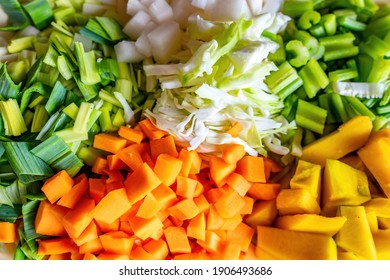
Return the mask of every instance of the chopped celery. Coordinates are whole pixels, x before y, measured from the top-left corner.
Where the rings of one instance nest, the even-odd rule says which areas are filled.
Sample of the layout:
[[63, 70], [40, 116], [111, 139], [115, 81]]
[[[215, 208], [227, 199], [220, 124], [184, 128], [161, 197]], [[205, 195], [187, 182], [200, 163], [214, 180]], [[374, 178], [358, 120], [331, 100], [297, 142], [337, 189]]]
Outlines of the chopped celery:
[[303, 87], [306, 93], [309, 98], [313, 98], [318, 93], [320, 89], [324, 89], [329, 83], [329, 79], [324, 71], [321, 67], [316, 59], [312, 58], [306, 65], [302, 67], [298, 74], [303, 81]]
[[312, 0], [285, 0], [282, 7], [282, 12], [285, 14], [294, 18], [303, 15], [305, 12], [314, 10], [313, 9], [313, 4]]
[[338, 17], [337, 21], [339, 25], [344, 27], [350, 30], [359, 32], [363, 31], [367, 28], [367, 24], [359, 21], [350, 17], [346, 16], [343, 16], [339, 18]]
[[298, 102], [296, 114], [296, 121], [298, 126], [308, 129], [316, 133], [321, 134], [323, 133], [327, 115], [327, 111], [317, 106], [303, 100], [299, 98]]
[[309, 61], [310, 57], [309, 50], [303, 45], [301, 41], [295, 40], [290, 40], [285, 46], [286, 52], [287, 54], [287, 58], [290, 64], [295, 67], [298, 68], [304, 65]]
[[297, 26], [301, 29], [305, 30], [309, 29], [314, 25], [318, 24], [319, 23], [321, 19], [321, 15], [319, 12], [312, 10], [307, 10], [309, 11], [305, 11], [299, 18], [297, 22]]
[[330, 72], [328, 74], [330, 82], [343, 81], [350, 80], [358, 77], [358, 73], [357, 70], [353, 69], [348, 69], [341, 69]]

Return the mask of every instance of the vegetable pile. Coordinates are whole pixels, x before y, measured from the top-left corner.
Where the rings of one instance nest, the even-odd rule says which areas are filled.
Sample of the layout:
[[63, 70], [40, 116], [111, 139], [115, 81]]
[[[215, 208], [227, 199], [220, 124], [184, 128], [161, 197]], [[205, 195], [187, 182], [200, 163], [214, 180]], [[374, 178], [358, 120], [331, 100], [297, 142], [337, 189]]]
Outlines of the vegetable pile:
[[223, 1], [127, 0], [76, 1], [34, 0], [21, 3], [15, 0], [6, 0], [0, 6], [0, 244], [16, 244], [14, 259], [390, 259], [389, 189], [390, 117], [390, 10], [388, 6], [380, 7], [372, 1], [324, 1], [300, 0], [272, 1], [236, 0], [227, 5]]

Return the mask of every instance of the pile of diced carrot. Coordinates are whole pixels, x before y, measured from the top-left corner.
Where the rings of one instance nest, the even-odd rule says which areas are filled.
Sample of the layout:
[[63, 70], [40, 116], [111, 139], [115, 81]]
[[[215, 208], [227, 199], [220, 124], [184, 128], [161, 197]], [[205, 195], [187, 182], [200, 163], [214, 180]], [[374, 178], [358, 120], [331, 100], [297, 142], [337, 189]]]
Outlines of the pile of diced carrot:
[[64, 171], [59, 172], [45, 182], [42, 189], [48, 199], [40, 203], [35, 222], [37, 233], [52, 237], [38, 241], [39, 253], [50, 259], [230, 259], [256, 259], [254, 240], [257, 226], [266, 224], [274, 219], [271, 215], [275, 212], [275, 199], [280, 190], [280, 184], [270, 182], [271, 173], [282, 171], [280, 166], [270, 159], [247, 155], [241, 145], [233, 144], [223, 146], [221, 155], [204, 156], [176, 145], [172, 136], [156, 128], [148, 118], [137, 124], [134, 128], [121, 126], [117, 134], [100, 134], [95, 137], [93, 147], [106, 152], [107, 156], [96, 157], [90, 174], [83, 173], [73, 178]]

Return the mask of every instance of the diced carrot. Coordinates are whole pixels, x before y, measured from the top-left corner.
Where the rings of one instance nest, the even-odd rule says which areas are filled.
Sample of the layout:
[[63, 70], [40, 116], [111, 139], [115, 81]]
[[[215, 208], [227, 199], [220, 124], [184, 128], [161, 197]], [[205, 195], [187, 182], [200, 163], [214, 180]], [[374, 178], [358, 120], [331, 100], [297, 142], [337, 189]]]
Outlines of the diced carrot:
[[163, 138], [152, 140], [150, 140], [150, 152], [152, 159], [152, 160], [156, 160], [159, 155], [162, 154], [168, 154], [172, 156], [177, 158], [178, 157], [178, 153], [174, 139], [172, 135], [167, 135], [169, 136], [164, 136]]
[[136, 237], [141, 238], [139, 239], [145, 240], [151, 236], [153, 235], [153, 233], [163, 228], [163, 225], [161, 221], [156, 217], [154, 217], [150, 219], [145, 219], [134, 216], [134, 217], [130, 218], [129, 221], [131, 227]]
[[99, 236], [100, 240], [105, 251], [109, 253], [124, 254], [125, 254], [129, 255], [133, 246], [135, 237], [131, 237], [127, 234], [123, 232], [119, 231], [112, 231], [110, 232], [109, 232]]
[[111, 183], [120, 181], [120, 182], [124, 180], [124, 177], [120, 171], [116, 170], [106, 170], [104, 173], [109, 176], [108, 177], [106, 180], [106, 183], [109, 184]]
[[130, 260], [130, 256], [126, 254], [120, 254], [104, 252], [97, 255], [97, 259], [100, 260]]
[[161, 209], [165, 209], [171, 206], [178, 201], [178, 199], [175, 192], [169, 187], [163, 184], [162, 184], [157, 187], [158, 188], [153, 189], [151, 193], [156, 199], [161, 206]]
[[95, 221], [97, 225], [98, 229], [101, 233], [105, 233], [113, 231], [118, 231], [120, 226], [120, 221], [121, 220], [117, 219], [111, 223], [107, 223], [102, 221], [96, 220]]
[[264, 183], [266, 182], [266, 178], [264, 166], [264, 158], [262, 157], [251, 156], [247, 155], [248, 156], [245, 156], [237, 162], [237, 167], [235, 172], [236, 172], [242, 175], [250, 182], [260, 182]]
[[125, 170], [127, 166], [119, 157], [117, 154], [111, 154], [107, 156], [107, 160], [108, 170]]
[[187, 198], [180, 201], [172, 206], [168, 208], [168, 210], [171, 214], [171, 215], [180, 220], [184, 220], [191, 219], [200, 213], [193, 199]]
[[252, 242], [252, 239], [255, 233], [255, 229], [243, 222], [242, 222], [233, 230], [227, 232], [227, 236], [226, 237], [229, 242], [236, 243], [240, 245], [242, 251], [245, 252], [247, 251], [249, 247]]
[[222, 159], [226, 162], [230, 164], [234, 164], [238, 162], [246, 153], [243, 145], [237, 144], [230, 144], [228, 145], [223, 147], [222, 154]]
[[90, 215], [91, 210], [95, 208], [95, 203], [93, 199], [81, 198], [76, 206], [69, 210], [69, 212], [62, 218], [63, 225], [70, 237], [75, 238], [79, 237], [86, 228], [90, 223], [92, 221], [92, 217]]
[[243, 199], [235, 190], [231, 189], [223, 194], [221, 198], [214, 204], [216, 209], [220, 215], [224, 218], [230, 218], [239, 213], [242, 208], [244, 207], [245, 203]]
[[95, 222], [93, 221], [90, 222], [90, 223], [81, 234], [77, 238], [73, 238], [73, 240], [76, 244], [76, 245], [80, 247], [83, 244], [89, 241], [93, 240], [98, 237], [98, 229]]
[[65, 171], [67, 170], [61, 170], [51, 177], [45, 181], [45, 182], [42, 187], [42, 190], [47, 198], [52, 204], [54, 203], [68, 192], [70, 191], [74, 183], [73, 178]]
[[59, 254], [71, 252], [77, 252], [78, 248], [70, 237], [56, 237], [56, 238], [44, 240], [39, 240], [38, 243], [38, 255], [46, 255]]
[[169, 249], [169, 250], [172, 254], [185, 253], [189, 253], [191, 252], [191, 248], [189, 242], [185, 229], [181, 227], [176, 227], [172, 226], [167, 228], [164, 231], [164, 235], [168, 245]]
[[216, 232], [207, 229], [206, 233], [206, 237], [204, 241], [200, 240], [197, 240], [197, 243], [208, 252], [213, 254], [217, 256], [222, 252], [224, 241]]
[[161, 184], [161, 181], [154, 171], [145, 163], [141, 164], [134, 172], [128, 175], [124, 183], [130, 203], [132, 204], [140, 200], [146, 196], [150, 192]]
[[207, 212], [209, 209], [210, 205], [206, 198], [203, 194], [201, 194], [193, 199], [200, 213], [205, 212]]
[[155, 197], [150, 193], [146, 195], [146, 196], [142, 201], [142, 202], [136, 214], [136, 216], [141, 218], [148, 219], [149, 219], [156, 215], [157, 213], [161, 208], [161, 206]]
[[166, 186], [170, 186], [171, 185], [175, 182], [178, 175], [181, 169], [183, 164], [181, 160], [168, 154], [160, 154], [157, 158], [153, 169], [154, 171], [160, 179]]
[[69, 253], [64, 253], [60, 254], [56, 254], [48, 255], [50, 256], [46, 259], [49, 260], [67, 260], [71, 259], [71, 254]]
[[251, 197], [247, 196], [244, 196], [243, 199], [245, 202], [245, 204], [242, 209], [241, 207], [240, 214], [243, 215], [250, 214], [252, 213], [255, 200]]
[[205, 240], [206, 230], [206, 220], [205, 215], [204, 213], [200, 213], [192, 219], [190, 220], [188, 225], [186, 229], [187, 235], [189, 237], [204, 241]]
[[202, 160], [199, 155], [195, 150], [188, 151], [187, 149], [183, 148], [182, 148], [179, 153], [178, 157], [183, 163], [180, 173], [183, 176], [188, 177], [189, 174], [198, 174], [200, 171]]
[[279, 193], [281, 189], [281, 185], [278, 183], [253, 183], [248, 191], [248, 193], [252, 198], [260, 200], [268, 200], [275, 199]]
[[130, 169], [134, 170], [136, 169], [144, 163], [136, 143], [132, 145], [128, 146], [125, 148], [118, 151], [117, 155], [119, 159], [127, 165]]
[[83, 244], [79, 247], [79, 253], [84, 254], [90, 253], [93, 254], [98, 254], [104, 251], [102, 244], [99, 237], [96, 238]]
[[106, 186], [106, 192], [108, 193], [114, 190], [116, 190], [124, 188], [124, 183], [121, 181], [114, 181], [116, 182], [107, 183]]
[[241, 174], [233, 172], [227, 178], [227, 182], [226, 180], [227, 185], [228, 185], [235, 190], [243, 197], [244, 197], [250, 188], [251, 187], [251, 183], [248, 182]]
[[96, 174], [101, 174], [101, 175], [105, 173], [105, 170], [108, 170], [108, 161], [105, 157], [99, 156], [97, 157], [96, 157], [94, 161], [92, 166], [91, 171]]
[[195, 190], [197, 186], [198, 182], [195, 180], [187, 177], [181, 176], [177, 176], [176, 185], [176, 194], [179, 196], [192, 199], [194, 196]]
[[281, 165], [274, 160], [270, 158], [264, 157], [264, 168], [267, 182], [270, 179], [271, 173], [281, 172], [283, 168], [282, 167]]
[[213, 188], [204, 193], [204, 195], [209, 203], [214, 203], [218, 201], [224, 194], [225, 193], [225, 189], [221, 188]]
[[130, 259], [135, 260], [154, 260], [156, 259], [154, 255], [146, 251], [144, 248], [141, 247], [137, 247], [132, 250], [130, 255]]
[[109, 224], [113, 222], [121, 216], [128, 210], [131, 208], [131, 203], [128, 198], [126, 191], [123, 187], [122, 189], [113, 190], [106, 195], [95, 207], [91, 212], [90, 215], [92, 217], [96, 220], [104, 222]]
[[166, 242], [162, 239], [155, 240], [151, 239], [151, 240], [146, 243], [145, 243], [143, 247], [145, 251], [153, 255], [155, 259], [162, 260], [163, 260], [168, 256], [169, 252], [168, 246]]
[[238, 260], [240, 257], [241, 250], [241, 246], [239, 244], [231, 242], [229, 242], [225, 244], [225, 245], [222, 252], [222, 258], [226, 260]]
[[62, 197], [57, 203], [58, 205], [63, 206], [69, 208], [73, 208], [87, 191], [89, 186], [88, 185], [88, 179], [85, 177], [79, 182], [74, 185], [71, 190]]
[[146, 119], [140, 121], [138, 124], [142, 131], [146, 136], [148, 139], [152, 140], [159, 139], [168, 134], [164, 131], [158, 128], [152, 123], [150, 119], [146, 118]]
[[17, 235], [17, 223], [3, 222], [0, 221], [0, 242], [5, 243], [12, 243], [16, 242], [18, 238]]
[[121, 149], [123, 149], [127, 144], [127, 140], [121, 137], [116, 136], [106, 133], [100, 133], [94, 136], [93, 147], [101, 150], [109, 152], [115, 154]]
[[120, 126], [118, 130], [118, 135], [127, 140], [131, 142], [129, 143], [136, 143], [140, 144], [144, 137], [144, 136], [143, 132], [141, 130], [137, 130], [133, 128], [125, 126]]
[[85, 253], [87, 254], [84, 254], [83, 260], [98, 260], [98, 259], [95, 255], [90, 253]]
[[69, 209], [55, 204], [51, 204], [48, 200], [42, 200], [39, 205], [37, 213], [35, 219], [35, 231], [39, 234], [53, 236], [66, 236], [66, 231], [62, 222], [62, 218], [66, 215]]
[[215, 183], [218, 187], [222, 187], [226, 182], [227, 178], [236, 168], [236, 164], [231, 164], [226, 162], [221, 158], [217, 156], [211, 156], [209, 161], [210, 169], [210, 176]]
[[74, 185], [75, 185], [82, 181], [83, 179], [87, 179], [87, 177], [86, 173], [80, 173], [73, 178], [74, 183], [73, 181]]
[[234, 137], [237, 137], [239, 134], [243, 129], [243, 127], [241, 123], [237, 121], [235, 122], [234, 122], [230, 128], [225, 132], [228, 133]]
[[97, 205], [106, 194], [106, 187], [105, 178], [101, 177], [103, 178], [89, 178], [89, 193], [92, 199], [93, 198], [95, 202]]

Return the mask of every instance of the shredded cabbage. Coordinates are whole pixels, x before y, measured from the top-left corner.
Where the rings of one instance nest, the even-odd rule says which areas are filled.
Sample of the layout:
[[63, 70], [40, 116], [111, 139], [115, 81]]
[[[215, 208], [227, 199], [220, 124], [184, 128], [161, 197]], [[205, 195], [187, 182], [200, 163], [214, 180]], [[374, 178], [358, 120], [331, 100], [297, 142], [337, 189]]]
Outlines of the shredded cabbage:
[[[282, 155], [289, 153], [291, 149], [283, 144], [282, 137], [291, 129], [296, 129], [295, 121], [290, 123], [279, 114], [284, 105], [277, 95], [271, 93], [264, 81], [265, 77], [278, 68], [275, 64], [267, 60], [268, 55], [274, 52], [279, 48], [278, 44], [260, 35], [265, 30], [270, 30], [278, 32], [285, 28], [289, 18], [279, 13], [259, 14], [251, 19], [243, 18], [239, 20], [230, 22], [215, 22], [203, 20], [200, 16], [192, 16], [193, 21], [189, 20], [188, 38], [196, 38], [197, 45], [192, 39], [188, 41], [188, 48], [191, 54], [187, 60], [174, 64], [150, 64], [143, 66], [147, 76], [156, 76], [161, 84], [156, 103], [153, 109], [145, 111], [145, 115], [151, 119], [160, 129], [167, 131], [175, 137], [176, 141], [191, 150], [195, 149], [202, 152], [219, 152], [221, 144], [238, 143], [243, 145], [247, 153], [251, 155], [266, 155], [270, 151]], [[237, 122], [241, 124], [242, 129], [236, 136], [228, 133], [233, 124]], [[215, 34], [215, 30], [223, 30]]]
[[384, 93], [388, 86], [388, 83], [376, 83], [356, 82], [334, 82], [333, 85], [333, 91], [341, 95], [357, 97], [362, 98], [382, 98], [384, 95]]

